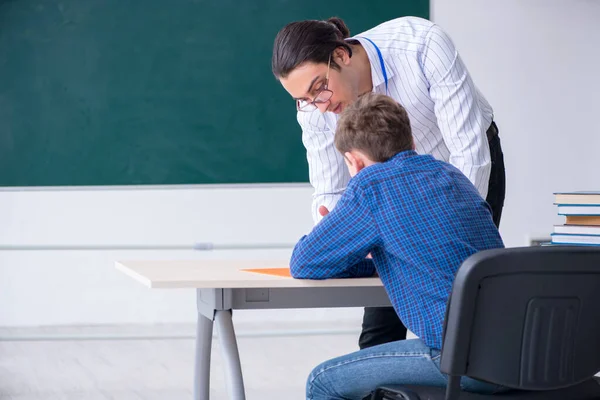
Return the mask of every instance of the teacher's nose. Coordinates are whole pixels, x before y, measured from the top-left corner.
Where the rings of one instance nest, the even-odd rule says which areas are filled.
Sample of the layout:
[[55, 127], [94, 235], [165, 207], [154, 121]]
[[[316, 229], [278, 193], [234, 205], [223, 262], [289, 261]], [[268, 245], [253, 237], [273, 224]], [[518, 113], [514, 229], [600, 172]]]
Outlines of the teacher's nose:
[[324, 103], [321, 103], [317, 104], [317, 107], [321, 113], [323, 113], [327, 112], [328, 109], [332, 102], [328, 101]]

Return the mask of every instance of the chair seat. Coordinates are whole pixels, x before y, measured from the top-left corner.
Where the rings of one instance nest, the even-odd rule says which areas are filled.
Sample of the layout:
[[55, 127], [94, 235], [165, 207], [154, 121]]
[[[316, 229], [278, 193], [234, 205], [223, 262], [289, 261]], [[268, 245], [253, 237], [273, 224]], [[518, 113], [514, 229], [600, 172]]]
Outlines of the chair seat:
[[[524, 400], [585, 400], [600, 399], [600, 378], [592, 378], [577, 385], [567, 388], [550, 391], [525, 391], [515, 390], [492, 395], [488, 395], [466, 392], [461, 392], [459, 400], [486, 400], [501, 399]], [[444, 400], [445, 396], [445, 388], [441, 387], [411, 386], [413, 385], [398, 386], [390, 385], [381, 388], [400, 391], [408, 389], [407, 393], [412, 392], [419, 397], [404, 397], [408, 400], [418, 399], [419, 400]], [[385, 397], [381, 400], [403, 400], [403, 397]]]

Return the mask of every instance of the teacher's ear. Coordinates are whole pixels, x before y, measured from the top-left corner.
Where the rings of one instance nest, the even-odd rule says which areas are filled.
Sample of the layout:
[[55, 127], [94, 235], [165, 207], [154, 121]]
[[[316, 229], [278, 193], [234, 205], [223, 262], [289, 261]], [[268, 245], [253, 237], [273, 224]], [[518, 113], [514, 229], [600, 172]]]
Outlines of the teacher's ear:
[[351, 62], [351, 53], [346, 48], [342, 47], [339, 47], [334, 50], [333, 55], [333, 60], [337, 65], [341, 65], [348, 66]]

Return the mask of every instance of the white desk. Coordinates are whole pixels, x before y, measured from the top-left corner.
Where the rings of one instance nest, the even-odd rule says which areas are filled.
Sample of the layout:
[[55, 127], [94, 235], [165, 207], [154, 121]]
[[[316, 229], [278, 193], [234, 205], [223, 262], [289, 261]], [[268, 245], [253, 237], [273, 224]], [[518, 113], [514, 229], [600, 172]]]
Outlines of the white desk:
[[213, 320], [217, 324], [224, 362], [228, 391], [231, 399], [244, 400], [245, 396], [240, 361], [232, 318], [232, 309], [266, 309], [342, 307], [389, 306], [390, 302], [379, 278], [336, 279], [319, 281], [311, 280], [300, 280], [256, 273], [241, 270], [255, 268], [276, 268], [287, 267], [287, 261], [209, 260], [205, 261], [138, 261], [116, 262], [116, 268], [150, 288], [195, 288], [197, 292], [197, 326], [194, 383], [194, 400], [209, 400], [210, 365], [213, 327]]

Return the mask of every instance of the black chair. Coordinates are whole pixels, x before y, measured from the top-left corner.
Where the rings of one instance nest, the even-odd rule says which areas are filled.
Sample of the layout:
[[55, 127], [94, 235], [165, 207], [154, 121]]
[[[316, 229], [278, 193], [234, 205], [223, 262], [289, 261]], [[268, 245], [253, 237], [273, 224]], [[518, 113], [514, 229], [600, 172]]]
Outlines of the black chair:
[[[550, 246], [486, 250], [469, 257], [461, 266], [456, 276], [445, 320], [443, 348], [441, 354], [441, 371], [449, 376], [448, 387], [402, 386], [378, 387], [371, 396], [371, 400], [467, 400], [520, 399], [569, 400], [600, 399], [600, 379], [593, 376], [600, 371], [600, 248], [564, 246]], [[485, 395], [461, 391], [460, 380], [462, 375], [514, 389], [503, 393]]]

